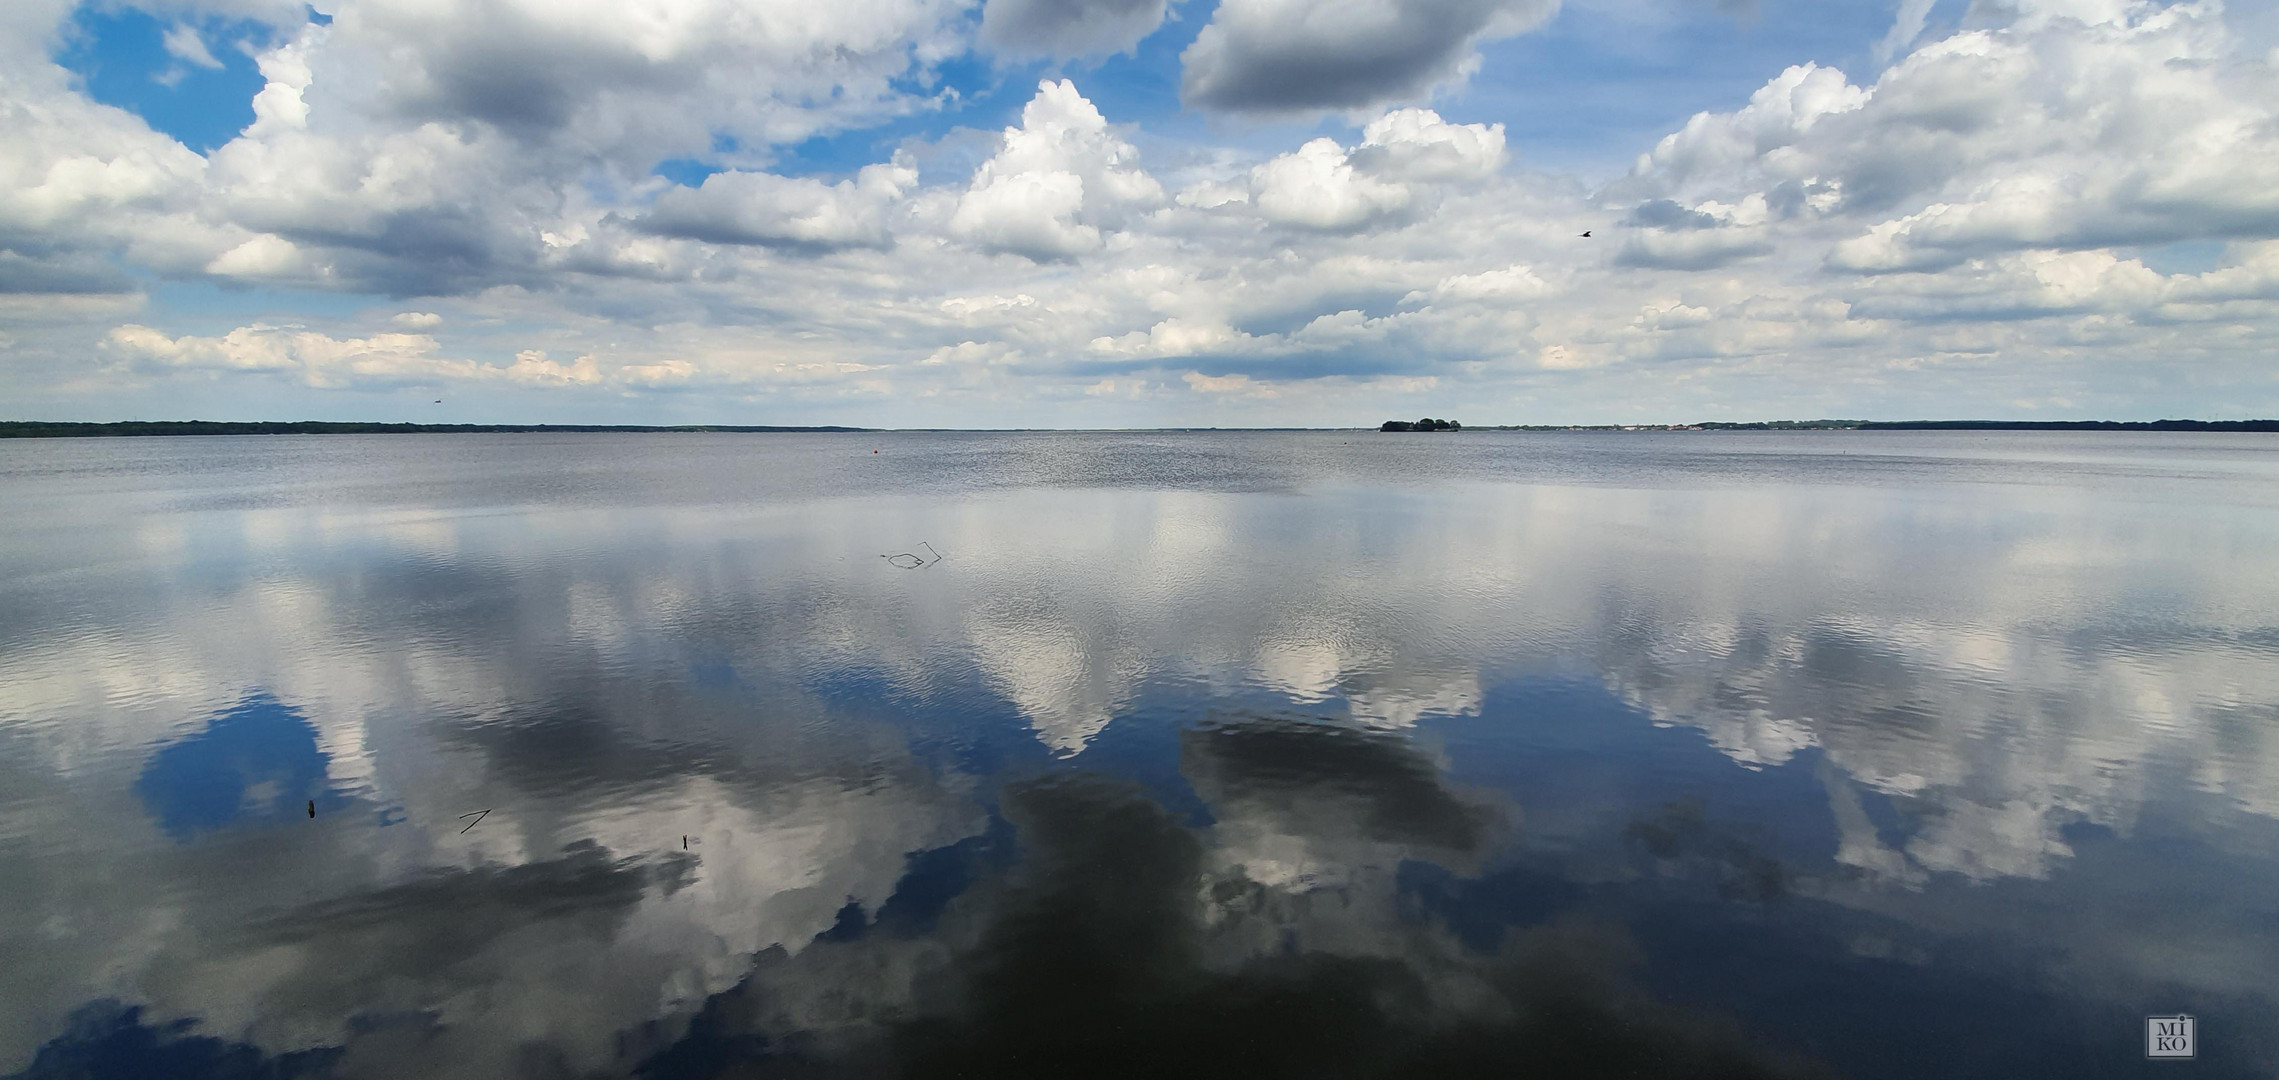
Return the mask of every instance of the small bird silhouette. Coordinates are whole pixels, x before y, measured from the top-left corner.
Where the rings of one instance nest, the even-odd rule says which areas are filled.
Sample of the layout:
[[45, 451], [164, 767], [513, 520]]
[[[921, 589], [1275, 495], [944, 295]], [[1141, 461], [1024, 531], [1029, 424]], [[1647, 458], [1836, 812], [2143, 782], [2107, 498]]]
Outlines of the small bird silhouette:
[[1579, 235], [1583, 238], [1590, 238], [1592, 235], [1592, 231], [1586, 230]]
[[315, 815], [313, 799], [308, 801], [307, 812], [309, 817], [313, 819]]
[[433, 403], [441, 404], [444, 401], [441, 399], [435, 399]]

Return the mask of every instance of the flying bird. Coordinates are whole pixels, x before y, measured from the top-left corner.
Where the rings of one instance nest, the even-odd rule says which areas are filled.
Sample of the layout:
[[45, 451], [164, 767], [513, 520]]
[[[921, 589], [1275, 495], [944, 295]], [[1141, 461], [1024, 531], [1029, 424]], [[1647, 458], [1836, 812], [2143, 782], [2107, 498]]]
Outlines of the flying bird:
[[1592, 237], [1592, 231], [1586, 230], [1579, 235], [1583, 238], [1588, 238]]

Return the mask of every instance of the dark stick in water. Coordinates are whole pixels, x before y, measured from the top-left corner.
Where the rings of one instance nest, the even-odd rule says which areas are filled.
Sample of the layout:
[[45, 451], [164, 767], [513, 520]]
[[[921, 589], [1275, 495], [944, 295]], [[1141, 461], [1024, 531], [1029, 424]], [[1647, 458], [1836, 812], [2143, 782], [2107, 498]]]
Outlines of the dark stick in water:
[[[927, 542], [921, 542], [921, 546], [925, 546], [934, 557], [931, 562], [920, 556], [908, 552], [881, 556], [900, 569], [918, 569], [928, 567], [942, 560], [942, 556]], [[900, 561], [905, 559], [911, 560], [907, 563]]]

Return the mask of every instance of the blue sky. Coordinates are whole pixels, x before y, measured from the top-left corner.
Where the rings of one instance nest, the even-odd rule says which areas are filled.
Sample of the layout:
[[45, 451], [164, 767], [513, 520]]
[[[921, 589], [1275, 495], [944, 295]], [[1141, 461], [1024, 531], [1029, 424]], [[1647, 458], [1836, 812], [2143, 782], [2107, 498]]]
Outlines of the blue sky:
[[2279, 413], [2271, 349], [2279, 292], [2276, 21], [2263, 7], [2097, 0], [1804, 3], [1787, 0], [1188, 0], [854, 0], [836, 5], [658, 0], [639, 16], [515, 0], [428, 6], [391, 1], [175, 0], [146, 6], [44, 0], [1, 23], [0, 384], [20, 417], [99, 419], [165, 416], [857, 423], [926, 426], [1370, 423], [1377, 414], [1448, 413], [1487, 423], [1859, 416], [2206, 416]]
[[169, 20], [132, 7], [78, 7], [60, 35], [54, 61], [76, 76], [88, 97], [133, 113], [156, 130], [203, 154], [233, 139], [254, 120], [251, 100], [265, 83], [254, 64], [253, 51], [271, 45], [274, 35], [267, 24], [243, 19]]

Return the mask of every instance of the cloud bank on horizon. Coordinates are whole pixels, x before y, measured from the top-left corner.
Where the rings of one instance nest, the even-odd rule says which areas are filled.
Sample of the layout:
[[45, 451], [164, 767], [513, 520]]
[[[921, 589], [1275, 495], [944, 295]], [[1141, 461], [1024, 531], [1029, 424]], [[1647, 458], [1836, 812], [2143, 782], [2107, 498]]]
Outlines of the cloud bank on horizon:
[[1944, 0], [1745, 7], [1674, 0], [1491, 0], [665, 0], [592, 4], [505, 0], [143, 0], [130, 6], [23, 0], [0, 12], [0, 387], [13, 418], [315, 418], [999, 426], [1357, 424], [1426, 412], [1483, 423], [1841, 416], [2238, 417], [2279, 411], [2279, 19], [2206, 0]]

